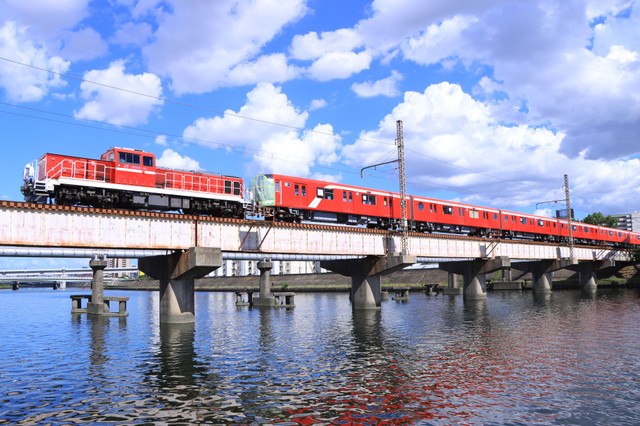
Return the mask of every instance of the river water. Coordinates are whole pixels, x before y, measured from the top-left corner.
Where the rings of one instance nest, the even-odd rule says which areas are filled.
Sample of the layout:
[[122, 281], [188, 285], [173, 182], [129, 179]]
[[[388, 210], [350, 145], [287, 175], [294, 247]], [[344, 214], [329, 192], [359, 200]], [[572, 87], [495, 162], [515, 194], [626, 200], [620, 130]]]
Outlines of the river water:
[[236, 307], [234, 293], [196, 293], [196, 324], [164, 326], [159, 324], [158, 292], [110, 292], [106, 295], [129, 295], [128, 318], [100, 318], [71, 314], [69, 295], [79, 290], [20, 289], [0, 291], [0, 424], [266, 424], [537, 424], [640, 424], [640, 293], [636, 290], [600, 290], [595, 294], [583, 294], [579, 291], [557, 291], [547, 297], [536, 298], [529, 292], [490, 293], [486, 301], [470, 303], [458, 297], [412, 293], [408, 302], [384, 301], [380, 311], [352, 311], [346, 294], [296, 294], [294, 310]]

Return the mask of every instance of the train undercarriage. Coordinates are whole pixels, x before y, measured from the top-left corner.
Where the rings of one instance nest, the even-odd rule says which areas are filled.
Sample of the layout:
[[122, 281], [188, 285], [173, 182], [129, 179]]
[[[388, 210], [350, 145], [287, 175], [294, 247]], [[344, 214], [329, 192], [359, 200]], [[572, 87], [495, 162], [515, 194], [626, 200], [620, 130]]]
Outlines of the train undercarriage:
[[146, 192], [111, 190], [107, 189], [76, 186], [61, 186], [56, 187], [52, 194], [49, 194], [49, 203], [61, 205], [78, 205], [105, 208], [118, 208], [155, 211], [178, 211], [186, 214], [207, 215], [222, 217], [242, 218], [244, 214], [244, 207], [242, 203], [225, 200], [211, 199], [159, 194]]

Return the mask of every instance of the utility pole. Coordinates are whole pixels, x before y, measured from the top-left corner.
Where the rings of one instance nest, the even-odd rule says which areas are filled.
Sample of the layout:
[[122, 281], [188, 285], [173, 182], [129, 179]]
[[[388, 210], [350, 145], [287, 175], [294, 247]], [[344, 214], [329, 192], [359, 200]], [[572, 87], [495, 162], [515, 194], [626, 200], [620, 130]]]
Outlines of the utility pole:
[[567, 217], [568, 232], [569, 240], [570, 259], [574, 259], [574, 244], [572, 224], [572, 219], [570, 198], [569, 181], [568, 175], [566, 173], [564, 176], [565, 197]]
[[406, 191], [406, 177], [404, 153], [403, 124], [401, 120], [397, 120], [397, 133], [396, 142], [398, 149], [398, 159], [368, 166], [361, 169], [361, 177], [363, 177], [363, 171], [370, 168], [375, 168], [378, 166], [397, 162], [399, 166], [400, 197], [401, 217], [400, 221], [401, 237], [401, 254], [406, 255], [408, 254], [408, 227], [407, 214]]
[[401, 120], [397, 120], [397, 140], [398, 154], [399, 170], [400, 192], [401, 221], [400, 224], [402, 235], [402, 250], [401, 254], [406, 255], [408, 254], [408, 231], [407, 214], [406, 191], [406, 176], [404, 154], [403, 123]]

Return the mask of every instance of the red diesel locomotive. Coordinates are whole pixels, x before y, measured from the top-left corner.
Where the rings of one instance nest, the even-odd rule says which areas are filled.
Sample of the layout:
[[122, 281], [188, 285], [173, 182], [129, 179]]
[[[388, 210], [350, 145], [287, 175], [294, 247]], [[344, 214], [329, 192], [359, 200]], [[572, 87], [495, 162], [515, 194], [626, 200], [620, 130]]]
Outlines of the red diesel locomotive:
[[193, 214], [209, 214], [219, 216], [240, 217], [244, 215], [244, 194], [243, 182], [241, 178], [203, 172], [185, 171], [157, 167], [154, 154], [134, 149], [120, 148], [112, 148], [101, 155], [100, 160], [48, 153], [44, 154], [35, 164], [27, 164], [24, 171], [21, 190], [26, 201], [43, 203], [50, 202], [63, 205], [88, 205], [96, 207], [113, 207], [133, 209], [146, 209], [164, 211], [173, 211], [177, 210]]
[[[338, 224], [367, 226], [371, 228], [390, 229], [398, 228], [401, 219], [400, 194], [391, 192], [275, 174], [265, 174], [254, 177], [250, 187], [255, 203], [265, 215], [283, 221], [312, 221]], [[407, 195], [407, 220], [411, 230], [421, 232], [455, 233], [490, 237], [527, 239], [558, 242], [567, 240], [570, 235], [567, 220], [539, 216], [417, 196]], [[603, 243], [617, 245], [640, 245], [640, 234], [622, 230], [576, 222], [572, 222], [572, 235], [578, 243]]]

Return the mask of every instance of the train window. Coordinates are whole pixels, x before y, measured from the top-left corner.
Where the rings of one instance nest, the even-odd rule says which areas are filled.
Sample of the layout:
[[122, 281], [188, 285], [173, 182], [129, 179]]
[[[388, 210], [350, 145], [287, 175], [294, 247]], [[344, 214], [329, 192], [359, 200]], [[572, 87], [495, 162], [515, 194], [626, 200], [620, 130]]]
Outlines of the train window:
[[613, 235], [613, 231], [609, 231], [609, 236], [612, 236]]
[[295, 196], [299, 196], [299, 186], [300, 185], [296, 184], [294, 186], [294, 194]]
[[419, 201], [418, 206], [419, 211], [423, 211], [424, 209], [424, 205], [421, 201], [420, 203]]
[[353, 202], [353, 193], [351, 192], [349, 192], [349, 202]]
[[516, 216], [512, 216], [512, 222], [515, 223], [517, 222], [517, 220]]
[[388, 205], [388, 202], [387, 197], [383, 197], [383, 205], [386, 206]]
[[152, 167], [154, 166], [153, 157], [147, 156], [143, 156], [143, 165], [148, 167]]
[[506, 223], [507, 222], [509, 221], [509, 217], [508, 215], [504, 215], [504, 219]]
[[317, 188], [317, 192], [316, 197], [319, 198], [324, 198], [324, 188]]
[[540, 219], [538, 221], [538, 226], [542, 226], [540, 227], [544, 226], [544, 220]]
[[469, 217], [474, 219], [478, 219], [479, 218], [479, 214], [477, 210], [469, 210]]
[[463, 217], [465, 216], [464, 212], [464, 208], [458, 208], [458, 215]]
[[305, 197], [306, 197], [306, 185], [302, 185], [301, 188], [302, 192], [302, 196]]
[[119, 155], [119, 162], [121, 163], [136, 164], [140, 164], [140, 155], [138, 154], [128, 153], [124, 152], [120, 152]]
[[371, 205], [376, 205], [376, 196], [374, 195], [372, 195], [369, 197], [369, 201]]
[[453, 213], [453, 209], [452, 207], [443, 205], [443, 213], [445, 214], [452, 215]]
[[493, 219], [494, 221], [498, 219], [498, 214], [496, 213], [493, 214]]
[[622, 237], [622, 233], [620, 232], [618, 232], [618, 237]]
[[520, 218], [520, 223], [524, 225], [526, 225], [527, 219], [523, 217]]
[[241, 186], [240, 182], [235, 182], [233, 183], [234, 191], [234, 195], [241, 195]]
[[334, 190], [332, 189], [325, 189], [325, 199], [329, 200], [333, 200], [334, 198]]
[[572, 225], [572, 230], [574, 231], [578, 230], [577, 229], [576, 225]]
[[584, 232], [587, 233], [589, 232], [589, 228], [586, 226], [584, 226]]
[[232, 185], [230, 180], [225, 180], [224, 183], [224, 192], [227, 194], [231, 194], [232, 190]]
[[342, 192], [343, 198], [343, 202], [346, 202], [347, 200], [347, 192], [345, 191]]

